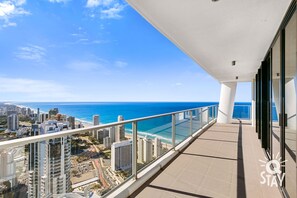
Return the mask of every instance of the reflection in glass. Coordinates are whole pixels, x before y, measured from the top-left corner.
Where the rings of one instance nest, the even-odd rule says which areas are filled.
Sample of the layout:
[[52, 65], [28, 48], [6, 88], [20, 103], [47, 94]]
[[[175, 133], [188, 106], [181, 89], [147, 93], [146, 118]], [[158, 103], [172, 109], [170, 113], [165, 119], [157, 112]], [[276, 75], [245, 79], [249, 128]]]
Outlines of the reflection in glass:
[[286, 174], [285, 187], [290, 197], [296, 197], [296, 62], [296, 28], [296, 11], [285, 28], [285, 90], [285, 117], [286, 121], [285, 126], [285, 159], [287, 160], [285, 166], [286, 170]]
[[280, 37], [278, 37], [272, 49], [272, 71], [271, 69], [272, 75], [272, 92], [271, 113], [271, 123], [272, 129], [271, 127], [272, 133], [272, 154], [275, 158], [276, 156], [280, 156], [280, 129], [279, 124], [280, 102]]

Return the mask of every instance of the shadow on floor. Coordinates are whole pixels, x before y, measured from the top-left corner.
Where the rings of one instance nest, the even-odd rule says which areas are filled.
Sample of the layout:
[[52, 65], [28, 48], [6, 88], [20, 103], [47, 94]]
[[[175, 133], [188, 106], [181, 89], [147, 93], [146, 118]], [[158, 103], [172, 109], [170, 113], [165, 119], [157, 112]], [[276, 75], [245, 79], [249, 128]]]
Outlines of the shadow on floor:
[[180, 194], [187, 195], [193, 197], [206, 198], [210, 198], [212, 197], [197, 194], [186, 192], [174, 189], [162, 187], [153, 185], [149, 185], [146, 187], [154, 188], [159, 190], [168, 191]]
[[182, 155], [188, 155], [200, 157], [206, 157], [218, 159], [226, 160], [230, 160], [237, 161], [237, 159], [228, 158], [215, 156], [205, 155], [198, 154], [188, 153], [182, 153]]
[[238, 136], [237, 153], [237, 197], [247, 198], [246, 197], [245, 178], [244, 169], [243, 155], [242, 142], [242, 122], [243, 121], [239, 120], [239, 129]]

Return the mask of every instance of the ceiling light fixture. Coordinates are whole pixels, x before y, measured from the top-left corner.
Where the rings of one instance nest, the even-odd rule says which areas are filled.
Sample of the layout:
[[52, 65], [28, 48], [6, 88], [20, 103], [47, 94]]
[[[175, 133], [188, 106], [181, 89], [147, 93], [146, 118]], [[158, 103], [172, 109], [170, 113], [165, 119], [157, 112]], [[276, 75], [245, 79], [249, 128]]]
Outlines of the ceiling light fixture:
[[235, 66], [236, 65], [236, 61], [234, 59], [232, 62], [232, 66]]
[[238, 80], [238, 76], [236, 76], [236, 80]]

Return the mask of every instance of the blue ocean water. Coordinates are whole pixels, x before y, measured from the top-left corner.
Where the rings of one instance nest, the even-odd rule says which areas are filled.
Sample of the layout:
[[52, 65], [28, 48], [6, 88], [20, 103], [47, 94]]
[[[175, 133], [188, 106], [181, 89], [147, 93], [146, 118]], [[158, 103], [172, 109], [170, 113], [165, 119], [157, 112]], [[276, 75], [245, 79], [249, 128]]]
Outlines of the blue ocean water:
[[[59, 108], [60, 113], [73, 116], [78, 119], [88, 122], [92, 122], [92, 117], [96, 114], [100, 115], [100, 123], [104, 124], [107, 123], [116, 122], [118, 115], [122, 115], [125, 120], [166, 113], [212, 105], [218, 105], [218, 102], [29, 102], [27, 103], [17, 103], [20, 105], [26, 106], [35, 109], [40, 108], [41, 111], [46, 112], [53, 108]], [[152, 138], [159, 137], [168, 142], [171, 140], [171, 116], [166, 116], [164, 117], [157, 118], [150, 120], [142, 121], [138, 123], [138, 131], [142, 136], [147, 135]], [[236, 103], [234, 109], [234, 118], [249, 119], [250, 113], [250, 107], [251, 103]], [[188, 136], [189, 123], [177, 123], [176, 140], [180, 141]], [[193, 128], [199, 129], [200, 122], [194, 119]], [[125, 127], [127, 133], [131, 133], [131, 124], [127, 124]]]
[[36, 109], [40, 108], [41, 111], [47, 112], [53, 108], [59, 108], [60, 113], [73, 116], [77, 118], [85, 121], [92, 122], [92, 116], [97, 114], [100, 115], [100, 123], [108, 123], [117, 121], [117, 116], [122, 114], [125, 120], [130, 119], [137, 118], [159, 114], [166, 113], [183, 110], [204, 106], [217, 105], [217, 102], [33, 102], [28, 102], [26, 103], [19, 103], [17, 104], [29, 107]]

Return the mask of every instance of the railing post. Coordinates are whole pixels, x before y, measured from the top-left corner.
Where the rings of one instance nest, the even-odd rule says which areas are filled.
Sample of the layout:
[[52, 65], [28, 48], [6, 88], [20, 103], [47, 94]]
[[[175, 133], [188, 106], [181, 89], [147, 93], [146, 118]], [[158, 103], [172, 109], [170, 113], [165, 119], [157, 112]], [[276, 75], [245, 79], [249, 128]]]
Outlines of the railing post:
[[190, 112], [189, 110], [190, 120], [190, 137], [192, 135], [193, 131], [193, 114], [192, 109]]
[[175, 151], [175, 143], [176, 129], [176, 115], [174, 114], [172, 114], [172, 146]]
[[214, 107], [216, 106], [212, 106], [211, 109], [212, 114], [211, 112], [211, 117], [212, 119], [210, 120], [214, 120], [215, 119], [214, 112]]
[[132, 151], [132, 176], [133, 174], [136, 181], [137, 179], [137, 121], [133, 121], [135, 122], [132, 122], [132, 141], [133, 139], [132, 146], [133, 144]]
[[209, 108], [211, 107], [207, 107], [207, 122], [209, 125], [210, 119], [210, 114], [209, 116], [210, 112], [209, 114]]
[[200, 108], [199, 112], [200, 116], [200, 128], [204, 127], [203, 126], [203, 114], [202, 116], [203, 112], [203, 108]]
[[[252, 120], [252, 116], [251, 115], [252, 114], [252, 105], [251, 106], [249, 106], [248, 110], [249, 110], [248, 115], [250, 121]], [[269, 106], [268, 106], [268, 109], [269, 109]], [[269, 105], [269, 104], [268, 104]]]

